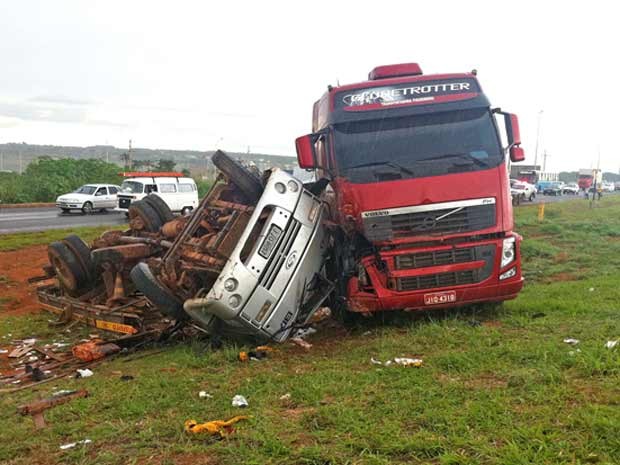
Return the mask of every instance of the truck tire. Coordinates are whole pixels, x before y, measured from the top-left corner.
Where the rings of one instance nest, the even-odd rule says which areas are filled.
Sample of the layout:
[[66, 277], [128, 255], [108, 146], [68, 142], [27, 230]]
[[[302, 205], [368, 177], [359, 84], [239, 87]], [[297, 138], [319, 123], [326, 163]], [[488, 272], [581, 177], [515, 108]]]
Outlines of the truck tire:
[[87, 244], [78, 236], [74, 234], [71, 234], [63, 239], [62, 241], [73, 253], [83, 270], [86, 274], [89, 282], [92, 282], [96, 276], [95, 269], [91, 256], [91, 251]]
[[143, 200], [151, 206], [156, 211], [160, 218], [163, 224], [174, 219], [174, 216], [171, 210], [165, 201], [161, 197], [156, 194], [148, 194]]
[[264, 189], [260, 177], [252, 172], [221, 150], [217, 150], [212, 157], [213, 164], [236, 185], [245, 197], [251, 202], [257, 202], [262, 195]]
[[164, 286], [159, 283], [146, 263], [143, 262], [136, 265], [130, 272], [130, 277], [134, 284], [157, 309], [166, 315], [176, 320], [180, 320], [187, 319], [187, 315], [183, 309], [183, 302], [177, 298]]
[[87, 274], [82, 268], [75, 255], [64, 243], [56, 241], [51, 243], [48, 247], [48, 255], [50, 263], [56, 273], [58, 279], [62, 286], [70, 295], [74, 296], [78, 295], [83, 288], [89, 281]]
[[129, 217], [130, 221], [138, 216], [144, 225], [144, 230], [148, 232], [157, 232], [163, 224], [162, 220], [156, 210], [150, 204], [143, 200], [132, 202], [129, 209]]

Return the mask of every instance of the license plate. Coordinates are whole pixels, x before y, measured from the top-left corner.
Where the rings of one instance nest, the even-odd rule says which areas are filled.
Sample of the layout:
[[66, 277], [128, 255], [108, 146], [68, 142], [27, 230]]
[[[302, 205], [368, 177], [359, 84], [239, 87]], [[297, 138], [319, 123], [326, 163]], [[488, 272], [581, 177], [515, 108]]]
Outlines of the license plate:
[[449, 303], [456, 302], [456, 291], [446, 291], [444, 292], [439, 292], [424, 294], [424, 305], [432, 305]]
[[275, 225], [271, 225], [271, 226], [268, 232], [259, 249], [259, 255], [264, 258], [268, 258], [273, 250], [278, 240], [282, 234], [282, 229]]

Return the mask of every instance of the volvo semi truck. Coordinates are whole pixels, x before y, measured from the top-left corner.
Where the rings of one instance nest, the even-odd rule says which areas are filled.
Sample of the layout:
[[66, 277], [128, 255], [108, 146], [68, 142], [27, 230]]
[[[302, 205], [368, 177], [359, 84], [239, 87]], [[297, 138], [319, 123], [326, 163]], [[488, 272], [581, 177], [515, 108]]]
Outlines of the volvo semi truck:
[[[298, 138], [296, 144], [299, 165], [330, 181], [327, 192], [333, 253], [329, 267], [332, 278], [338, 282], [334, 304], [349, 311], [367, 314], [390, 309], [420, 310], [486, 302], [499, 302], [515, 298], [523, 286], [520, 256], [521, 236], [515, 233], [506, 155], [514, 162], [524, 161], [516, 115], [492, 108], [478, 81], [476, 72], [453, 74], [425, 75], [416, 63], [375, 67], [364, 82], [329, 88], [313, 106], [312, 133]], [[500, 133], [500, 124], [505, 127], [505, 144]]]

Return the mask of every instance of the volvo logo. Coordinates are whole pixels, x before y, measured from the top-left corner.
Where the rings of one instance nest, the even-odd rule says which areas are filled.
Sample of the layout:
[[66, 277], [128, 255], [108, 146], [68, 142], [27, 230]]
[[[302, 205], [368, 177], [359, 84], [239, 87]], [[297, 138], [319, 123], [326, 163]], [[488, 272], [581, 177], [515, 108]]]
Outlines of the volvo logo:
[[419, 226], [419, 229], [425, 230], [429, 230], [434, 228], [436, 224], [436, 217], [426, 216], [421, 222]]

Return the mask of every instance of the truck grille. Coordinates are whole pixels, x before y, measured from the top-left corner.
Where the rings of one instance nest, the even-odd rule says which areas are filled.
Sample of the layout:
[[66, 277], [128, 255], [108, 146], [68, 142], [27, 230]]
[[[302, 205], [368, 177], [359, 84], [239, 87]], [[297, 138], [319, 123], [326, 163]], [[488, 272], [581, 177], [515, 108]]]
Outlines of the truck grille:
[[452, 272], [401, 278], [397, 279], [397, 290], [402, 291], [413, 291], [417, 290], [471, 284], [479, 282], [479, 270], [466, 270], [464, 271]]
[[364, 218], [365, 233], [370, 241], [381, 241], [423, 235], [432, 235], [462, 233], [480, 230], [493, 226], [496, 221], [496, 208], [494, 203], [439, 209]]
[[399, 255], [395, 257], [395, 268], [400, 270], [405, 269], [411, 269], [422, 268], [432, 266], [452, 264], [468, 262], [475, 260], [475, 252], [474, 248], [452, 248], [454, 249], [422, 252], [404, 255]]
[[294, 242], [301, 227], [301, 223], [295, 219], [291, 219], [290, 223], [288, 224], [287, 228], [269, 259], [261, 276], [259, 281], [259, 285], [267, 289], [270, 289], [284, 263], [286, 258], [290, 252]]
[[492, 243], [465, 248], [458, 248], [421, 252], [395, 256], [395, 266], [396, 270], [418, 269], [428, 267], [472, 262], [479, 261], [484, 261], [483, 266], [476, 269], [406, 277], [396, 278], [396, 289], [400, 291], [410, 291], [470, 284], [480, 282], [490, 277], [493, 270], [497, 245]]

